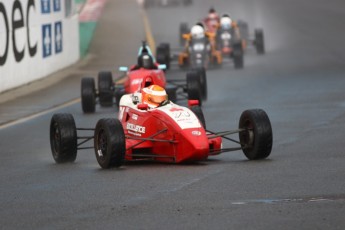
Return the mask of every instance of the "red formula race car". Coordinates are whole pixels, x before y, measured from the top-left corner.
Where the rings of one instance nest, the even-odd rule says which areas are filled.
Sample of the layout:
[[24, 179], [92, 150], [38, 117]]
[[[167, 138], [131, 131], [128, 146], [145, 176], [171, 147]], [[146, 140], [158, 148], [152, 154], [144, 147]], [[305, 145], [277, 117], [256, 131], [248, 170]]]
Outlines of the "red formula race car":
[[[167, 82], [165, 74], [166, 64], [158, 64], [149, 47], [143, 41], [143, 45], [139, 48], [138, 57], [138, 62], [130, 68], [124, 67], [120, 67], [119, 70], [124, 73], [121, 76], [114, 80], [111, 71], [103, 71], [98, 74], [98, 90], [96, 90], [94, 77], [84, 77], [81, 82], [81, 99], [82, 109], [84, 113], [94, 113], [97, 103], [105, 107], [114, 105], [114, 97], [117, 107], [122, 96], [129, 93], [133, 93], [139, 90], [147, 82], [161, 86], [167, 90], [171, 100], [175, 101], [179, 99], [190, 99], [197, 100], [206, 99], [207, 95], [206, 74], [205, 70], [192, 70], [187, 73], [186, 80], [181, 81], [175, 80], [171, 80]], [[164, 61], [168, 60], [169, 53], [166, 50], [164, 46], [163, 49], [158, 49], [158, 60]]]
[[[203, 114], [196, 101], [189, 101], [190, 108], [179, 106], [165, 99], [157, 108], [149, 108], [147, 104], [140, 103], [140, 95], [130, 94], [123, 96], [120, 103], [120, 110], [117, 118], [100, 119], [97, 123], [95, 128], [77, 128], [73, 116], [69, 114], [56, 114], [52, 116], [50, 127], [50, 141], [53, 158], [58, 163], [72, 162], [76, 160], [78, 150], [93, 148], [99, 165], [103, 168], [120, 167], [125, 161], [132, 161], [145, 160], [162, 162], [177, 163], [204, 161], [209, 157], [220, 153], [242, 149], [246, 157], [251, 160], [264, 159], [270, 155], [272, 147], [272, 131], [270, 121], [266, 113], [262, 109], [246, 110], [241, 115], [238, 128], [230, 131], [212, 132], [207, 130]], [[239, 145], [235, 147], [222, 148], [224, 140], [229, 140]], [[81, 147], [87, 142], [93, 140], [94, 147]], [[76, 133], [91, 131], [92, 135], [81, 136]], [[227, 136], [232, 134], [239, 134], [238, 141]]]

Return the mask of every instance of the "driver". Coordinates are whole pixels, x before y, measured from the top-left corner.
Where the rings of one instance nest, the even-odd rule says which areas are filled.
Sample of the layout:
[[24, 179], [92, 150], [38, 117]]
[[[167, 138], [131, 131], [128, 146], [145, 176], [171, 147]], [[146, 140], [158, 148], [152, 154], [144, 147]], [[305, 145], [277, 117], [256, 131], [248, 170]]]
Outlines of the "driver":
[[211, 36], [208, 32], [206, 32], [202, 23], [197, 23], [191, 28], [190, 37], [190, 41], [187, 40], [186, 49], [188, 49], [190, 45], [193, 45], [193, 43], [198, 42], [200, 42], [200, 40], [206, 38], [204, 41], [208, 51], [210, 50], [210, 43], [212, 39], [211, 38], [210, 40]]
[[162, 105], [163, 102], [168, 101], [168, 96], [164, 88], [158, 85], [151, 85], [147, 87], [146, 87], [141, 90], [142, 96], [142, 103], [147, 104], [151, 109], [159, 106]]
[[212, 6], [209, 10], [208, 16], [204, 19], [204, 22], [207, 27], [207, 30], [210, 32], [215, 32], [220, 22], [220, 18], [219, 16], [213, 7]]
[[220, 22], [220, 28], [224, 30], [228, 30], [232, 28], [233, 26], [233, 22], [229, 15], [225, 14], [221, 17]]
[[203, 27], [203, 26], [198, 23], [192, 27], [191, 30], [191, 35], [192, 39], [201, 39], [205, 37], [205, 31]]
[[217, 44], [220, 44], [221, 40], [221, 34], [224, 32], [229, 32], [231, 35], [234, 28], [235, 29], [237, 27], [235, 23], [230, 17], [228, 14], [223, 14], [220, 20], [220, 25], [218, 29], [217, 28], [216, 36]]
[[157, 66], [155, 64], [151, 55], [145, 52], [144, 52], [138, 57], [138, 60], [137, 64], [134, 68], [133, 70], [140, 69], [140, 68], [151, 69], [157, 69]]

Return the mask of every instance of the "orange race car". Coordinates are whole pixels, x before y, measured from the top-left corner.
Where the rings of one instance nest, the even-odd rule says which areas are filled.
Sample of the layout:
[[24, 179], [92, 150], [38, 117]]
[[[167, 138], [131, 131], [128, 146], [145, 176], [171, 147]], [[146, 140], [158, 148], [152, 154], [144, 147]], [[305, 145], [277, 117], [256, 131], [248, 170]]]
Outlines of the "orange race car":
[[218, 67], [222, 65], [222, 56], [221, 52], [216, 49], [215, 42], [215, 34], [213, 33], [205, 32], [203, 25], [200, 23], [198, 23], [191, 28], [190, 33], [186, 33], [182, 35], [183, 39], [185, 40], [185, 44], [184, 49], [178, 56], [178, 63], [180, 67], [185, 68], [183, 67], [200, 68], [202, 67], [207, 69], [210, 65], [214, 67]]

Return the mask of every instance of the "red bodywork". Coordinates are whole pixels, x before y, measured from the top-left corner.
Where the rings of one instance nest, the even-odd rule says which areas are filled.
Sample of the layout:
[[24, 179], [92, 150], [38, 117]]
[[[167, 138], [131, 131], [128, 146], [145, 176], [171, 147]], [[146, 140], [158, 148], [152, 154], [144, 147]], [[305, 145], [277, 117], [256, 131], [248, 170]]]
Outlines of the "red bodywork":
[[126, 160], [143, 160], [148, 159], [163, 162], [177, 163], [201, 161], [207, 159], [211, 149], [220, 149], [222, 141], [221, 137], [212, 137], [206, 132], [193, 112], [187, 108], [170, 103], [170, 104], [156, 109], [148, 110], [140, 110], [126, 106], [120, 106], [119, 117], [125, 131], [126, 139]]
[[159, 69], [146, 69], [142, 68], [134, 70], [133, 71], [133, 67], [128, 73], [127, 75], [124, 83], [125, 93], [133, 93], [138, 91], [141, 87], [143, 79], [151, 78], [153, 83], [162, 87], [165, 88], [166, 84], [166, 80], [164, 71]]

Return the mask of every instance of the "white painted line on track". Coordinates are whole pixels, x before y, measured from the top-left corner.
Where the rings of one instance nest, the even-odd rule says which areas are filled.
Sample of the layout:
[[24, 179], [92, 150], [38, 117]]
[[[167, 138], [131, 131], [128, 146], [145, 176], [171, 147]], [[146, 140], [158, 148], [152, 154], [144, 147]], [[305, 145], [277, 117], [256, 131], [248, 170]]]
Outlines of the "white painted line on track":
[[154, 56], [155, 54], [155, 47], [156, 47], [154, 38], [152, 32], [150, 22], [148, 18], [146, 10], [145, 10], [142, 6], [140, 10], [142, 15], [144, 26], [144, 28], [146, 36], [147, 43], [149, 46], [153, 54]]
[[22, 118], [20, 118], [16, 120], [5, 123], [1, 125], [0, 126], [0, 130], [3, 129], [13, 126], [17, 125], [18, 124], [23, 123], [36, 118], [43, 115], [50, 113], [63, 108], [70, 106], [79, 102], [82, 99], [78, 98], [77, 99], [73, 99], [73, 100], [59, 105], [49, 109], [36, 113], [32, 114]]

